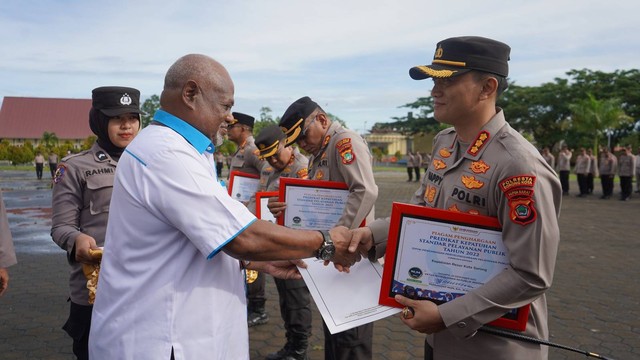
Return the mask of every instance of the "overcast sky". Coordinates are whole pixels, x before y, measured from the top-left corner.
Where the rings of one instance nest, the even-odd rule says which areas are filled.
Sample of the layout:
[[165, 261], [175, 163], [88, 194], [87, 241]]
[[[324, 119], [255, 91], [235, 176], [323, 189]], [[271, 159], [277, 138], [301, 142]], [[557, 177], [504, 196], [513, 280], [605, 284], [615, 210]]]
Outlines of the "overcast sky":
[[103, 1], [81, 0], [0, 0], [0, 97], [11, 96], [67, 98], [90, 98], [92, 88], [109, 85], [131, 86], [140, 89], [143, 99], [161, 92], [165, 72], [176, 59], [188, 53], [201, 53], [211, 56], [225, 65], [234, 80], [236, 104], [233, 110], [259, 116], [260, 107], [269, 107], [274, 117], [281, 116], [287, 106], [301, 96], [309, 95], [328, 111], [344, 120], [348, 127], [362, 133], [376, 122], [389, 122], [393, 116], [405, 116], [408, 109], [399, 107], [429, 93], [431, 81], [413, 81], [408, 76], [409, 67], [430, 63], [438, 40], [454, 36], [479, 35], [502, 41], [512, 46], [509, 77], [519, 85], [539, 85], [565, 75], [571, 69], [588, 69], [608, 72], [640, 68], [640, 2], [632, 0], [566, 0], [459, 1], [301, 0], [206, 0], [178, 1], [123, 0]]

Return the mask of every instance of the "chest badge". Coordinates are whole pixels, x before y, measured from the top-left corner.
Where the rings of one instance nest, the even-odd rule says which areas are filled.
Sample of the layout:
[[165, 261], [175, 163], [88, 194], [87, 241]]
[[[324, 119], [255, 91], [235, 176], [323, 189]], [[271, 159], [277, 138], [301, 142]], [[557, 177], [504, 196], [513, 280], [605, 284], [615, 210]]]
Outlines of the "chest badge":
[[424, 197], [428, 203], [433, 203], [434, 200], [437, 192], [436, 189], [436, 187], [432, 186], [427, 186]]
[[451, 151], [449, 149], [442, 147], [438, 152], [439, 155], [444, 158], [449, 158], [451, 155]]
[[322, 170], [318, 170], [315, 175], [315, 179], [320, 180], [322, 180], [324, 178], [324, 174]]
[[490, 168], [491, 167], [482, 160], [478, 161], [472, 162], [469, 168], [473, 173], [479, 174], [483, 174], [487, 172]]
[[482, 182], [476, 179], [475, 176], [467, 176], [463, 175], [461, 178], [461, 181], [467, 189], [478, 189], [483, 187], [484, 186], [484, 182]]
[[439, 159], [434, 159], [432, 163], [433, 167], [434, 165], [435, 170], [439, 170], [444, 169], [448, 166], [441, 160]]

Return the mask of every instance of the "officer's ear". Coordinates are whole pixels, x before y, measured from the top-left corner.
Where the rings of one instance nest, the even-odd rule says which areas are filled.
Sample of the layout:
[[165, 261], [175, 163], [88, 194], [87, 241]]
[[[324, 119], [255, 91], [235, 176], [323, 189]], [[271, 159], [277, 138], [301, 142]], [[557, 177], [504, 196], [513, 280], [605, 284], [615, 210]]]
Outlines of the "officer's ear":
[[191, 109], [195, 109], [195, 101], [197, 96], [202, 94], [201, 90], [196, 82], [192, 80], [188, 80], [185, 84], [182, 89], [182, 98], [186, 105]]
[[495, 77], [491, 76], [487, 76], [482, 78], [481, 82], [482, 88], [480, 95], [479, 95], [481, 100], [486, 100], [492, 97], [497, 97], [498, 81]]
[[325, 113], [320, 112], [317, 116], [318, 118], [317, 122], [318, 120], [322, 125], [323, 129], [325, 129], [329, 127], [331, 121]]

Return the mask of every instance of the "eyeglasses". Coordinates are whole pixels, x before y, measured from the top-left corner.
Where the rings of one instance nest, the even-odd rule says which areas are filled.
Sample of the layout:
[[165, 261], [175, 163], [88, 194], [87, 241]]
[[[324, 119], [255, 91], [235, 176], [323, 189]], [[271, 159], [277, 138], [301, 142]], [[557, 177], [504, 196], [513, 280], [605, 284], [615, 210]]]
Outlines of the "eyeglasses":
[[305, 128], [304, 126], [297, 140], [305, 140], [307, 135], [308, 134], [306, 134], [309, 128], [317, 118], [317, 114], [316, 114], [313, 120], [311, 120]]

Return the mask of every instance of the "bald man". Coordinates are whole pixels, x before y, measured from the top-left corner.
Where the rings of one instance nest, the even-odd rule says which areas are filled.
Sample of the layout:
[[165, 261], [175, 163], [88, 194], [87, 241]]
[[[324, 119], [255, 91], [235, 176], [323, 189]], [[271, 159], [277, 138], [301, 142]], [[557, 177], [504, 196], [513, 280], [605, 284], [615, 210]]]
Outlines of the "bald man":
[[98, 290], [94, 307], [90, 338], [91, 360], [113, 359], [249, 359], [244, 268], [258, 270], [286, 279], [301, 278], [292, 261], [275, 261], [335, 253], [330, 259], [337, 264], [355, 264], [356, 257], [348, 254], [346, 247], [335, 248], [328, 232], [293, 230], [258, 219], [241, 203], [231, 198], [218, 182], [213, 154], [220, 124], [231, 117], [231, 109], [234, 104], [234, 85], [226, 69], [211, 57], [192, 53], [179, 59], [167, 71], [159, 109], [152, 123], [137, 136], [120, 159], [114, 185]]

